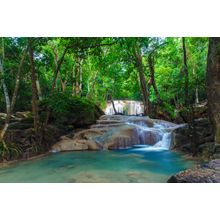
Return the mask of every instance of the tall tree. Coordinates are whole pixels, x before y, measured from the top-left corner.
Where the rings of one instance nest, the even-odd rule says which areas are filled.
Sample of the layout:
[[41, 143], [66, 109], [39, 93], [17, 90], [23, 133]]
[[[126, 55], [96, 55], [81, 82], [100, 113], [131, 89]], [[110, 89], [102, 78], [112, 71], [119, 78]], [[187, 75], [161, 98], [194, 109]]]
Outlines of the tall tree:
[[215, 135], [215, 140], [216, 144], [220, 146], [220, 38], [215, 37], [211, 37], [209, 40], [209, 44], [207, 62], [207, 67], [206, 82], [208, 102], [209, 114], [211, 121], [213, 124]]
[[162, 102], [157, 86], [155, 79], [155, 73], [154, 60], [154, 56], [153, 52], [155, 51], [152, 51], [148, 56], [148, 63], [150, 75], [150, 83], [153, 87], [155, 94], [157, 98], [158, 103], [161, 104], [162, 104]]
[[4, 66], [5, 53], [4, 38], [2, 38], [2, 48], [1, 46], [2, 51], [0, 61], [0, 77], [3, 88], [4, 96], [5, 97], [6, 109], [7, 114], [9, 114], [10, 110], [10, 100], [8, 90], [6, 83], [5, 77]]
[[18, 93], [20, 83], [20, 79], [22, 70], [24, 63], [27, 51], [27, 49], [26, 47], [23, 51], [21, 59], [16, 76], [14, 91], [12, 96], [11, 103], [9, 103], [10, 108], [7, 112], [7, 115], [5, 121], [4, 126], [0, 133], [0, 139], [3, 140], [6, 132], [8, 128], [11, 116], [13, 114], [14, 106], [15, 106]]
[[138, 71], [139, 75], [139, 77], [141, 88], [143, 98], [144, 110], [144, 115], [149, 115], [150, 111], [149, 98], [149, 92], [148, 90], [146, 81], [144, 68], [142, 60], [141, 50], [139, 46], [136, 41], [136, 43], [134, 45], [133, 50], [135, 65]]
[[35, 70], [34, 54], [33, 49], [33, 40], [32, 38], [28, 38], [29, 55], [30, 63], [31, 74], [32, 90], [32, 110], [34, 121], [34, 127], [36, 135], [38, 132], [39, 124], [39, 120], [38, 103], [38, 98], [37, 81], [37, 76]]
[[186, 48], [185, 41], [185, 37], [182, 37], [182, 41], [183, 53], [183, 63], [184, 65], [183, 70], [185, 77], [185, 106], [188, 107], [189, 103], [189, 77], [188, 70], [187, 59]]

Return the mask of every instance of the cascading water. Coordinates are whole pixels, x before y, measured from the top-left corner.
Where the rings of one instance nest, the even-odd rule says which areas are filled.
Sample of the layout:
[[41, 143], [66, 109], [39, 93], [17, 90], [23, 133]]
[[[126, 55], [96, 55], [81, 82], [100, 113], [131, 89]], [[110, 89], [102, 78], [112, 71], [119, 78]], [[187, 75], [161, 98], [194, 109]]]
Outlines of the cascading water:
[[[170, 176], [182, 170], [192, 167], [194, 162], [185, 159], [178, 153], [169, 150], [171, 144], [172, 132], [178, 125], [160, 120], [151, 119], [145, 116], [143, 117], [114, 115], [116, 116], [102, 116], [95, 127], [91, 129], [87, 129], [83, 132], [81, 131], [75, 134], [78, 138], [74, 144], [90, 143], [91, 145], [97, 142], [104, 149], [114, 146], [111, 150], [105, 150], [87, 151], [79, 151], [51, 154], [47, 156], [34, 160], [25, 161], [0, 169], [0, 182], [92, 182], [166, 182]], [[71, 146], [70, 142], [71, 140], [67, 138], [64, 143]], [[93, 136], [97, 133], [101, 135]], [[91, 140], [92, 137], [95, 139]]]
[[[161, 124], [157, 123], [152, 127], [150, 127], [146, 125], [143, 123], [136, 123], [128, 122], [128, 124], [132, 124], [132, 125], [136, 126], [139, 139], [139, 145], [135, 145], [141, 150], [148, 151], [158, 151], [169, 150], [171, 146], [172, 134], [172, 130], [169, 129], [169, 125], [165, 124]], [[150, 140], [151, 138], [150, 142], [152, 142], [152, 144], [149, 144], [149, 138]]]

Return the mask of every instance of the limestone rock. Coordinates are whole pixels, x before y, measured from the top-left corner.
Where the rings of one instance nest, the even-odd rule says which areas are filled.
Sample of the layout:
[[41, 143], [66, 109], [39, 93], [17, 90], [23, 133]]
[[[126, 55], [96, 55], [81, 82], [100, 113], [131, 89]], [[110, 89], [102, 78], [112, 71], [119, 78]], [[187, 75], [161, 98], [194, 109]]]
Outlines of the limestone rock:
[[211, 160], [210, 162], [200, 165], [195, 168], [189, 169], [178, 173], [169, 178], [168, 183], [220, 183], [220, 159], [215, 159], [217, 160]]
[[[90, 129], [86, 129], [75, 133], [72, 138], [63, 138], [51, 148], [54, 151], [91, 150], [114, 149], [125, 148], [134, 145], [140, 144], [144, 144], [153, 145], [162, 140], [162, 134], [159, 128], [154, 128], [155, 123], [153, 119], [151, 119], [148, 117], [126, 116], [120, 115], [113, 115], [111, 116], [105, 115], [100, 117], [96, 124], [91, 126]], [[173, 126], [172, 122], [171, 124], [167, 123], [167, 127]], [[165, 123], [163, 120], [161, 123]]]

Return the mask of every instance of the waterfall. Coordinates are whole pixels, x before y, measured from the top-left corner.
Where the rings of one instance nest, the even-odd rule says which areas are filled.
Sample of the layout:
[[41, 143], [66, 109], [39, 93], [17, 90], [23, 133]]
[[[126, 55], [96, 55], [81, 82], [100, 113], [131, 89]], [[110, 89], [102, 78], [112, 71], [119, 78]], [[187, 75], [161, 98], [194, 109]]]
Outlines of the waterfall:
[[171, 132], [165, 132], [163, 135], [162, 140], [158, 142], [154, 145], [152, 146], [155, 148], [165, 150], [169, 150], [171, 145]]
[[[171, 146], [172, 135], [172, 131], [170, 130], [169, 129], [169, 125], [167, 124], [162, 124], [156, 123], [153, 127], [149, 127], [146, 125], [142, 123], [134, 123], [128, 122], [128, 124], [131, 124], [136, 126], [139, 139], [139, 145], [135, 145], [138, 147], [138, 150], [149, 151], [160, 151], [169, 150]], [[152, 141], [152, 145], [148, 143]]]
[[[139, 115], [143, 114], [143, 103], [139, 101], [127, 100], [114, 100], [114, 104], [117, 112], [120, 113], [122, 113], [126, 115]], [[114, 113], [113, 107], [111, 102], [109, 102], [108, 101], [107, 106], [104, 110], [105, 114], [108, 115], [113, 115]]]

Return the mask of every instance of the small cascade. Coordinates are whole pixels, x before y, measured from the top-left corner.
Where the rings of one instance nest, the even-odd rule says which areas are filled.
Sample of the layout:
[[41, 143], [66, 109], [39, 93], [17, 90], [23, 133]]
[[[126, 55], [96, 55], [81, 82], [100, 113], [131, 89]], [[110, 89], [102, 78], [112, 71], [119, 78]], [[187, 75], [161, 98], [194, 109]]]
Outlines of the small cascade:
[[169, 150], [171, 146], [171, 139], [172, 133], [170, 132], [165, 132], [163, 135], [162, 140], [156, 143], [153, 147], [162, 149], [167, 150]]
[[143, 123], [134, 123], [128, 122], [128, 124], [131, 124], [136, 126], [139, 139], [139, 145], [135, 145], [138, 147], [140, 147], [140, 150], [152, 151], [156, 151], [169, 150], [171, 146], [172, 134], [172, 130], [169, 130], [169, 125], [167, 124], [157, 123], [152, 127], [150, 127]]
[[114, 115], [110, 116], [106, 115], [102, 115], [97, 122], [88, 129], [83, 130], [78, 132], [71, 138], [67, 137], [54, 144], [52, 148], [53, 151], [91, 150], [111, 150], [124, 149], [129, 147], [136, 148], [136, 146], [148, 150], [156, 151], [161, 150], [169, 150], [171, 144], [172, 134], [172, 130], [176, 128], [177, 125], [162, 120], [152, 119], [146, 116], [136, 116]]

